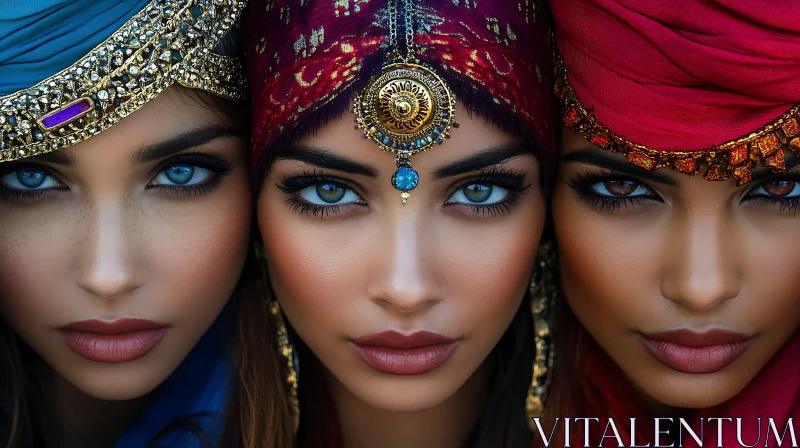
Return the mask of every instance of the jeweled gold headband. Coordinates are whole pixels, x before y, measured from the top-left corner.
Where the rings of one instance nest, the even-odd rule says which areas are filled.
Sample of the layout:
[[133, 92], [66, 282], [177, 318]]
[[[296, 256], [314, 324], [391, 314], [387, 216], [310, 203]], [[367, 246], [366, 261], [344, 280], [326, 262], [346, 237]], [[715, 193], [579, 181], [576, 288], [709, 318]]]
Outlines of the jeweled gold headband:
[[103, 131], [138, 109], [175, 83], [191, 88], [204, 90], [226, 99], [241, 100], [245, 98], [246, 84], [242, 65], [237, 59], [213, 54], [212, 50], [237, 22], [247, 0], [154, 0], [102, 43], [70, 67], [30, 88], [0, 98], [0, 162], [12, 161], [57, 150], [80, 142]]

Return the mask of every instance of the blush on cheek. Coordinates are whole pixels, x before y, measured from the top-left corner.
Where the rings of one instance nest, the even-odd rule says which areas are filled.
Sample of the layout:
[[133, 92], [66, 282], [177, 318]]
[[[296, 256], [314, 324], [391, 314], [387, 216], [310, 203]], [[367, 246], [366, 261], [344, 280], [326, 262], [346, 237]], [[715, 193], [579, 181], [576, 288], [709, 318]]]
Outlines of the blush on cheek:
[[292, 314], [310, 316], [337, 311], [341, 292], [347, 290], [349, 281], [353, 277], [353, 273], [364, 272], [358, 268], [358, 257], [354, 257], [352, 252], [347, 250], [335, 250], [327, 246], [324, 241], [319, 241], [309, 232], [300, 232], [285, 224], [274, 220], [261, 227], [269, 264], [270, 276], [274, 291], [281, 300], [288, 314], [294, 308], [297, 312]]

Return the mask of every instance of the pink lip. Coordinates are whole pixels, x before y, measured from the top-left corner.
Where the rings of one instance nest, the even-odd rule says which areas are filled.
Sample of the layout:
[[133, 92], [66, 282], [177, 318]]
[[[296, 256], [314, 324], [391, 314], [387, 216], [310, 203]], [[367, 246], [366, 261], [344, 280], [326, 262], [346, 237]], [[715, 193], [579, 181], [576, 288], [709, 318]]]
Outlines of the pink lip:
[[419, 375], [427, 373], [437, 368], [447, 360], [457, 344], [457, 340], [432, 332], [422, 331], [407, 335], [394, 331], [385, 331], [360, 337], [353, 340], [356, 349], [364, 361], [373, 368], [383, 373], [397, 375]]
[[111, 322], [92, 320], [73, 322], [58, 329], [62, 331], [66, 343], [74, 352], [87, 359], [98, 362], [111, 363], [117, 363], [131, 361], [142, 357], [151, 351], [162, 339], [166, 331], [166, 325], [143, 319], [121, 319]]
[[680, 372], [694, 374], [706, 374], [718, 372], [731, 364], [743, 354], [747, 347], [752, 336], [740, 333], [716, 329], [701, 333], [686, 329], [681, 329], [667, 332], [642, 334], [640, 339], [650, 354], [668, 367]]

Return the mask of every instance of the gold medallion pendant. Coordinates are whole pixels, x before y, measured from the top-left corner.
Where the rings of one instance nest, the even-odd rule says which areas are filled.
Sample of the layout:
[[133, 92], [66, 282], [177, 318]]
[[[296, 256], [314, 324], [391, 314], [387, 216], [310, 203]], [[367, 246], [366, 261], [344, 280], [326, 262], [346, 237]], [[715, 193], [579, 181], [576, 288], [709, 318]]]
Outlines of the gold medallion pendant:
[[[356, 117], [356, 129], [362, 130], [366, 138], [372, 140], [383, 150], [395, 153], [398, 168], [392, 178], [392, 186], [401, 192], [402, 203], [406, 204], [409, 194], [419, 183], [419, 175], [411, 166], [410, 155], [429, 149], [436, 144], [442, 145], [445, 138], [450, 138], [449, 131], [458, 127], [455, 117], [455, 97], [444, 81], [432, 70], [420, 64], [411, 53], [413, 46], [408, 40], [409, 55], [404, 58], [395, 55], [395, 61], [384, 65], [380, 73], [372, 78], [366, 87], [354, 100], [354, 113]], [[407, 7], [407, 13], [412, 9]]]

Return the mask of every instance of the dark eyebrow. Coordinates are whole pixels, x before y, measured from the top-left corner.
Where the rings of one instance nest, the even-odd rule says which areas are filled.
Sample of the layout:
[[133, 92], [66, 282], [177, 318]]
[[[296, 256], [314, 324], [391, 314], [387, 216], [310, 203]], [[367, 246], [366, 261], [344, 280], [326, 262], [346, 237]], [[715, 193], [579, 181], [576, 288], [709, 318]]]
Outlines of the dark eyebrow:
[[588, 147], [566, 154], [563, 159], [564, 163], [584, 163], [613, 171], [613, 172], [632, 176], [671, 186], [677, 185], [677, 181], [666, 175], [653, 170], [647, 170], [636, 165], [608, 151], [596, 148]]
[[169, 139], [142, 148], [133, 155], [134, 162], [138, 163], [163, 159], [184, 150], [200, 146], [216, 139], [224, 137], [233, 136], [239, 137], [239, 133], [231, 129], [215, 125], [209, 125], [189, 130]]
[[[776, 179], [786, 175], [787, 173], [774, 173], [771, 169], [765, 168], [753, 172], [750, 183], [748, 184], [754, 184], [759, 183], [773, 179]], [[785, 168], [787, 172], [799, 166], [800, 164], [800, 158], [792, 154], [786, 157], [785, 164]]]
[[66, 165], [68, 166], [73, 165], [73, 160], [69, 156], [64, 150], [57, 150], [52, 152], [40, 155], [35, 156], [30, 160], [35, 160], [49, 163], [59, 165]]
[[434, 170], [433, 175], [433, 179], [440, 179], [479, 170], [508, 161], [513, 158], [524, 155], [533, 155], [529, 147], [519, 142], [513, 142], [494, 147], [481, 151], [463, 159], [455, 161]]
[[278, 155], [275, 159], [288, 160], [295, 160], [319, 167], [340, 171], [346, 173], [373, 177], [377, 177], [378, 171], [375, 167], [334, 153], [326, 149], [318, 147], [306, 145], [293, 145]]

